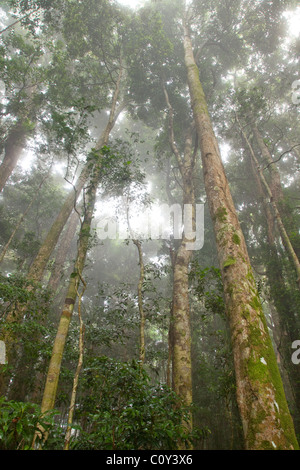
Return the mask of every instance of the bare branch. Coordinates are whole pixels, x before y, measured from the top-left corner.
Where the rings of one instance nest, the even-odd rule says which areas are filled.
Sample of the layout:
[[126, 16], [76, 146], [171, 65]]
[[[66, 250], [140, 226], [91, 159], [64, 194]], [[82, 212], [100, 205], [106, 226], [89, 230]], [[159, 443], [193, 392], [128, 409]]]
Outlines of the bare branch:
[[299, 146], [300, 146], [300, 144], [297, 144], [295, 145], [288, 150], [282, 153], [278, 159], [274, 160], [274, 161], [269, 163], [264, 169], [263, 167], [263, 170], [267, 169], [270, 165], [276, 163], [281, 160], [281, 159], [285, 154], [289, 153], [295, 148]]
[[6, 31], [18, 23], [22, 21], [31, 15], [36, 12], [41, 8], [39, 7], [29, 13], [20, 18], [11, 24], [7, 26], [7, 27], [0, 31], [0, 34], [4, 33]]

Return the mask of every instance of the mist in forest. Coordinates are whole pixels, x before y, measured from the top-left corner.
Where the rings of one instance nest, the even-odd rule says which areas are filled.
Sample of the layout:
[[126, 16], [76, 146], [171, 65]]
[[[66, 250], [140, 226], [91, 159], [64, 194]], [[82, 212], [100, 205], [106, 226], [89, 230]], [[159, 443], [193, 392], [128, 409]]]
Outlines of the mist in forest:
[[300, 8], [296, 0], [214, 0], [80, 0], [4, 0], [0, 5], [0, 450], [68, 450], [131, 451], [188, 451], [190, 457], [203, 450], [298, 450], [300, 434], [300, 137], [299, 109], [300, 103]]

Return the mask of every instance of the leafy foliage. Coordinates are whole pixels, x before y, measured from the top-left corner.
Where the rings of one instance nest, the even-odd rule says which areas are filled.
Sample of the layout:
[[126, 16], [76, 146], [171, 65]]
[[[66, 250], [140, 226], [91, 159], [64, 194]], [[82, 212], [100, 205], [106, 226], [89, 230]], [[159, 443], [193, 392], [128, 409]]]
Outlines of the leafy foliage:
[[188, 433], [184, 424], [185, 420], [188, 420], [188, 408], [183, 405], [173, 391], [164, 385], [151, 385], [149, 378], [137, 361], [124, 363], [104, 357], [92, 358], [86, 365], [81, 382], [82, 391], [83, 395], [77, 409], [77, 419], [88, 423], [89, 430], [85, 430], [74, 440], [73, 445], [75, 449], [103, 450], [118, 449], [126, 450], [135, 449], [176, 449], [179, 441], [186, 442], [202, 434], [200, 430]]
[[39, 406], [35, 404], [13, 401], [7, 401], [4, 397], [0, 397], [0, 450], [28, 450], [32, 449], [32, 443], [35, 432], [38, 432], [41, 437], [41, 445], [44, 435], [54, 428], [54, 416], [55, 412], [52, 411], [46, 414], [42, 414]]
[[22, 275], [14, 274], [7, 276], [0, 274], [0, 300], [1, 298], [0, 310], [2, 318], [5, 319], [5, 315], [9, 312], [14, 311], [18, 304], [27, 305], [30, 312], [30, 318], [36, 318], [41, 316], [46, 312], [49, 307], [50, 297], [50, 293], [40, 287], [35, 285], [36, 289], [28, 289], [28, 287], [33, 286], [32, 282]]

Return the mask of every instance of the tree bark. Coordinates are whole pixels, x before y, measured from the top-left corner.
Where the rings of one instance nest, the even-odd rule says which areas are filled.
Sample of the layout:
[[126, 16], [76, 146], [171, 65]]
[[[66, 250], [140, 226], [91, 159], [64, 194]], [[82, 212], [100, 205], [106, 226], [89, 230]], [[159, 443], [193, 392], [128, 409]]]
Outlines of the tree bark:
[[[184, 233], [179, 247], [174, 256], [172, 264], [173, 270], [173, 287], [172, 308], [170, 324], [170, 338], [169, 345], [172, 349], [172, 385], [175, 392], [183, 399], [184, 403], [188, 406], [192, 404], [192, 379], [191, 346], [190, 311], [189, 292], [189, 266], [191, 258], [193, 252], [187, 248], [187, 243], [192, 242], [186, 238], [187, 233]], [[195, 163], [196, 149], [193, 154], [193, 135], [194, 125], [192, 124], [186, 132], [184, 152], [182, 157], [176, 144], [175, 139], [173, 121], [173, 110], [166, 87], [163, 83], [163, 89], [168, 110], [169, 124], [168, 128], [170, 148], [176, 159], [181, 174], [183, 198], [183, 207], [188, 204], [193, 207], [193, 218], [192, 229], [195, 230], [195, 201], [193, 180]], [[192, 416], [190, 416], [190, 420], [188, 424], [189, 429], [192, 430]]]
[[297, 282], [300, 290], [300, 263], [292, 244], [284, 224], [276, 201], [278, 201], [278, 192], [276, 189], [276, 197], [274, 197], [271, 189], [265, 178], [262, 170], [256, 157], [253, 149], [245, 133], [241, 128], [242, 135], [248, 147], [253, 161], [257, 169], [260, 179], [271, 204], [277, 224], [282, 241], [283, 244], [290, 259], [294, 266], [297, 276]]
[[[77, 296], [79, 286], [82, 279], [82, 274], [84, 267], [89, 244], [91, 226], [94, 210], [96, 198], [96, 193], [98, 182], [98, 176], [100, 168], [98, 165], [98, 171], [95, 175], [88, 190], [88, 194], [83, 223], [80, 230], [77, 257], [74, 266], [74, 270], [70, 277], [68, 289], [61, 315], [53, 348], [47, 375], [41, 407], [41, 412], [46, 413], [54, 408], [56, 397], [61, 367], [65, 345]], [[41, 439], [43, 434], [43, 441], [47, 440], [48, 434], [40, 427], [40, 432], [36, 432], [32, 444], [34, 446], [37, 438]]]
[[[66, 199], [60, 211], [48, 233], [37, 255], [28, 272], [28, 278], [32, 279], [36, 281], [40, 281], [46, 268], [49, 259], [58, 241], [60, 235], [68, 219], [89, 176], [90, 172], [89, 162], [87, 162], [82, 171], [74, 188]], [[107, 145], [109, 137], [119, 115], [124, 108], [124, 102], [117, 109], [117, 103], [120, 92], [120, 88], [123, 71], [123, 67], [121, 63], [118, 78], [112, 99], [112, 103], [109, 118], [106, 126], [95, 147], [96, 151], [100, 150], [104, 145]]]
[[[299, 386], [300, 376], [299, 378], [300, 370], [298, 366], [293, 364], [291, 360], [291, 343], [300, 337], [300, 333], [296, 318], [293, 312], [297, 312], [297, 307], [294, 303], [293, 297], [287, 289], [286, 283], [282, 269], [282, 265], [278, 251], [276, 246], [274, 230], [274, 216], [271, 211], [270, 204], [267, 200], [264, 188], [259, 173], [258, 168], [249, 152], [250, 162], [255, 183], [255, 190], [262, 202], [262, 208], [266, 217], [266, 226], [267, 240], [266, 249], [268, 253], [266, 263], [266, 275], [269, 282], [270, 289], [271, 301], [273, 303], [272, 318], [275, 324], [274, 339], [278, 352], [277, 359], [285, 386], [285, 390], [292, 392], [288, 400], [294, 412], [293, 416], [296, 430], [298, 430], [300, 425], [300, 391]], [[242, 127], [239, 127], [240, 132]]]
[[263, 139], [263, 138], [256, 125], [252, 127], [253, 134], [257, 143], [262, 156], [263, 162], [266, 166], [267, 164], [270, 175], [270, 188], [274, 198], [277, 203], [281, 200], [283, 200], [283, 194], [281, 182], [280, 174], [278, 169], [274, 163], [273, 159], [269, 150]]
[[83, 289], [79, 294], [77, 290], [78, 304], [78, 309], [79, 325], [80, 329], [79, 334], [79, 354], [77, 366], [74, 377], [72, 390], [69, 410], [68, 417], [68, 421], [66, 434], [65, 439], [64, 450], [69, 450], [72, 428], [74, 414], [75, 410], [77, 390], [78, 389], [79, 379], [80, 374], [83, 363], [84, 351], [84, 336], [85, 328], [82, 317], [81, 311], [81, 307], [82, 297], [86, 286], [85, 282], [81, 277], [81, 281], [83, 282]]
[[76, 230], [79, 223], [79, 215], [75, 210], [69, 220], [69, 222], [60, 244], [57, 251], [54, 264], [48, 284], [48, 288], [55, 292], [57, 289], [61, 280], [62, 271], [70, 246], [75, 235]]
[[145, 320], [146, 322], [145, 313], [143, 307], [143, 294], [144, 270], [144, 266], [142, 248], [141, 243], [138, 239], [133, 239], [133, 242], [136, 246], [138, 251], [139, 259], [140, 273], [138, 285], [138, 304], [140, 320], [140, 332], [139, 337], [140, 335], [139, 348], [139, 356], [140, 366], [143, 367], [145, 360], [145, 353], [146, 355], [145, 346]]
[[[81, 192], [91, 173], [90, 162], [87, 162], [84, 167], [72, 192], [67, 197], [60, 211], [48, 233], [36, 257], [29, 270], [27, 278], [33, 281], [33, 283], [41, 281], [49, 259], [51, 254], [57, 243], [61, 233], [72, 211]], [[117, 106], [120, 93], [121, 81], [123, 73], [123, 67], [120, 62], [119, 74], [112, 99], [112, 101], [109, 118], [106, 126], [96, 145], [95, 150], [100, 150], [103, 146], [107, 144], [110, 133], [113, 128], [120, 113], [124, 108], [124, 102]], [[18, 307], [14, 312], [10, 312], [7, 318], [7, 322], [21, 322], [25, 311], [27, 307]], [[9, 333], [7, 333], [5, 339], [7, 355], [7, 361], [10, 365], [10, 352], [13, 348], [13, 339]], [[0, 393], [5, 394], [6, 382], [1, 372], [0, 375]], [[28, 289], [32, 290], [33, 286]]]
[[[172, 324], [173, 351], [172, 380], [174, 390], [184, 401], [186, 405], [191, 405], [192, 401], [192, 379], [191, 346], [190, 312], [189, 291], [189, 266], [191, 258], [193, 252], [187, 248], [187, 244], [192, 241], [186, 238], [186, 233], [184, 233], [179, 247], [175, 255], [173, 274]], [[194, 167], [192, 160], [192, 133], [190, 128], [187, 134], [183, 160], [181, 164], [181, 170], [183, 185], [183, 205], [190, 204], [194, 206], [195, 202], [192, 176]], [[191, 418], [190, 427], [192, 427], [192, 416]]]
[[23, 150], [25, 145], [28, 132], [25, 128], [24, 123], [20, 119], [12, 128], [6, 140], [4, 148], [4, 157], [2, 162], [0, 166], [0, 191], [1, 193], [6, 183], [16, 166]]
[[[253, 125], [252, 131], [263, 159], [264, 164], [267, 166], [270, 176], [269, 188], [278, 211], [286, 231], [288, 237], [298, 260], [300, 257], [300, 244], [299, 227], [295, 225], [295, 220], [284, 194], [281, 181], [280, 173], [273, 159], [269, 149], [256, 125]], [[263, 170], [259, 171], [264, 178]], [[286, 247], [289, 252], [290, 248]], [[298, 150], [296, 146], [294, 150]]]
[[275, 355], [255, 283], [243, 234], [238, 219], [225, 173], [218, 145], [210, 119], [203, 89], [199, 77], [199, 72], [194, 58], [191, 40], [186, 21], [184, 27], [184, 45], [186, 69], [193, 113], [199, 138], [205, 185], [211, 217], [213, 222], [219, 261], [222, 276], [226, 309], [230, 327], [236, 378], [237, 401], [242, 422], [246, 449], [297, 449], [298, 445], [293, 424], [288, 407]]
[[89, 244], [91, 226], [96, 198], [96, 193], [98, 181], [97, 174], [88, 191], [88, 195], [84, 218], [79, 235], [79, 240], [78, 251], [73, 273], [71, 274], [67, 293], [64, 304], [54, 344], [46, 381], [41, 408], [41, 411], [44, 413], [53, 408], [55, 403], [57, 389], [64, 348], [67, 337], [72, 316], [77, 296], [78, 289], [81, 279]]

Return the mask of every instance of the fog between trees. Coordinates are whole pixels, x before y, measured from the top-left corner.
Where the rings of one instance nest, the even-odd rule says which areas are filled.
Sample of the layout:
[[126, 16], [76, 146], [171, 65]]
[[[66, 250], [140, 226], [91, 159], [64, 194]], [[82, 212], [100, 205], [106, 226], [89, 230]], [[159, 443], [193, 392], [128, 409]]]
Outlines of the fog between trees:
[[299, 117], [300, 90], [299, 63], [300, 42], [294, 19], [300, 15], [296, 1], [144, 1], [136, 5], [104, 0], [51, 0], [28, 1], [1, 1], [0, 50], [0, 147], [3, 161], [0, 165], [0, 266], [1, 348], [0, 449], [40, 449], [53, 450], [298, 450], [300, 419], [300, 350]]

